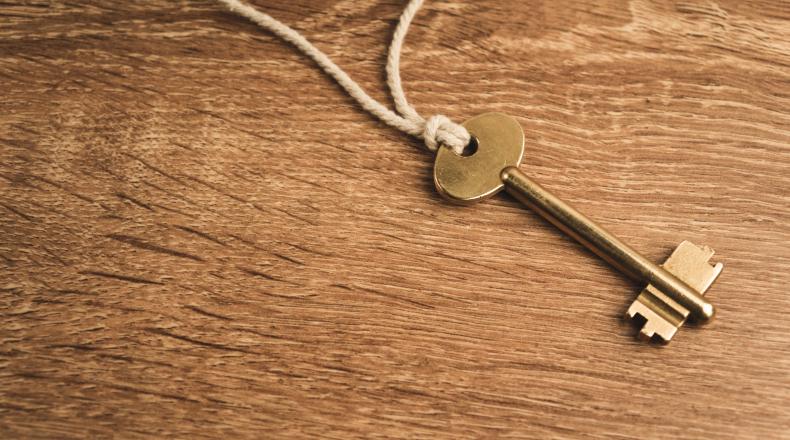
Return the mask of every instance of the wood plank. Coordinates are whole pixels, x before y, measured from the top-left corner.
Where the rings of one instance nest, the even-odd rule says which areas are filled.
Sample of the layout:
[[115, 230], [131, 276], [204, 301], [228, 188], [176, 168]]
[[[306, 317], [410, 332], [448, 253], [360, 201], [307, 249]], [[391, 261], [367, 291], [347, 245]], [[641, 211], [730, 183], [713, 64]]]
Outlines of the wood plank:
[[[446, 204], [433, 190], [431, 159], [418, 142], [372, 119], [298, 51], [209, 1], [68, 2], [55, 0], [0, 4], [0, 298], [0, 437], [7, 438], [263, 438], [480, 438], [790, 438], [790, 249], [790, 7], [775, 1], [660, 2], [633, 0], [428, 2], [417, 17], [404, 48], [402, 73], [408, 98], [423, 115], [442, 113], [458, 121], [486, 111], [508, 112], [521, 122], [527, 135], [526, 172], [653, 259], [662, 261], [683, 238], [715, 249], [726, 270], [707, 295], [719, 309], [718, 321], [704, 328], [685, 326], [669, 347], [645, 346], [621, 317], [641, 287], [631, 283], [506, 196], [470, 208]], [[388, 102], [383, 70], [387, 45], [405, 1], [257, 0], [252, 2], [302, 32], [379, 99]]]

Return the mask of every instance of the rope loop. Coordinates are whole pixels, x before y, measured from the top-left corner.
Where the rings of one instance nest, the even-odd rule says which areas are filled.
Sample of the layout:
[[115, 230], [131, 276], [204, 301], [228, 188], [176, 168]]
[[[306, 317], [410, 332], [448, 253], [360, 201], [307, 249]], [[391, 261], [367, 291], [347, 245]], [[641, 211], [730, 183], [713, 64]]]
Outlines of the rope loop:
[[371, 97], [344, 71], [322, 52], [299, 33], [276, 19], [238, 0], [218, 0], [231, 11], [244, 17], [294, 46], [317, 63], [324, 71], [335, 79], [341, 87], [365, 109], [385, 123], [404, 132], [423, 139], [426, 146], [431, 152], [436, 152], [441, 144], [460, 154], [470, 141], [471, 137], [465, 128], [442, 115], [433, 115], [425, 121], [407, 101], [402, 85], [399, 66], [401, 49], [409, 27], [417, 11], [421, 7], [424, 0], [410, 0], [402, 14], [390, 45], [386, 69], [388, 83], [397, 112], [392, 111]]

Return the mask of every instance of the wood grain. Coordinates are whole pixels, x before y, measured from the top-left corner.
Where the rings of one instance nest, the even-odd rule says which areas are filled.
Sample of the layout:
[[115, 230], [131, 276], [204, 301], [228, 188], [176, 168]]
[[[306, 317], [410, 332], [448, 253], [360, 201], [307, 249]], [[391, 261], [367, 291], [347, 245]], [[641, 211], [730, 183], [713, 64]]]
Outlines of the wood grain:
[[[458, 121], [488, 110], [517, 116], [529, 138], [524, 166], [529, 174], [655, 260], [663, 260], [683, 238], [713, 247], [726, 270], [708, 295], [719, 308], [719, 320], [705, 328], [686, 327], [667, 348], [641, 344], [621, 316], [640, 289], [506, 196], [465, 209], [442, 202], [431, 186], [431, 158], [416, 141], [370, 118], [308, 60], [272, 36], [206, 0], [68, 1], [0, 2], [0, 289], [0, 437], [7, 438], [545, 438], [790, 439], [790, 114], [790, 5], [783, 1], [427, 1], [406, 42], [402, 71], [409, 100], [425, 115], [441, 112]], [[304, 33], [378, 99], [387, 100], [383, 71], [386, 47], [404, 1], [254, 0], [255, 4]]]

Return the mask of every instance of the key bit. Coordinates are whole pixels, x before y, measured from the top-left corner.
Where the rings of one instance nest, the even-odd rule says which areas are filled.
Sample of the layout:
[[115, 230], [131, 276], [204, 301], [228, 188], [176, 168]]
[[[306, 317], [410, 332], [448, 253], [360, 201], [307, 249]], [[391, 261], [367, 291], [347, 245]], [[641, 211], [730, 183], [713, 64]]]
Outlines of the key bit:
[[[644, 321], [639, 333], [640, 339], [649, 340], [655, 336], [659, 337], [663, 342], [669, 342], [677, 331], [679, 327], [683, 325], [689, 315], [690, 311], [667, 296], [652, 285], [648, 285], [631, 305], [625, 314], [632, 319], [640, 317]], [[712, 265], [708, 262], [715, 252], [707, 246], [700, 247], [688, 241], [682, 241], [663, 265], [665, 269], [683, 281], [703, 295], [719, 275], [723, 268], [722, 262]]]
[[653, 333], [668, 341], [688, 316], [702, 323], [712, 320], [715, 312], [714, 307], [702, 295], [722, 270], [721, 264], [711, 267], [707, 262], [712, 254], [711, 250], [683, 242], [663, 267], [653, 263], [600, 226], [549, 192], [518, 169], [524, 150], [524, 135], [519, 123], [505, 114], [487, 113], [466, 121], [464, 125], [472, 135], [476, 150], [470, 155], [458, 155], [447, 148], [441, 148], [437, 153], [434, 168], [434, 181], [439, 192], [451, 201], [462, 204], [476, 203], [504, 190], [631, 278], [648, 286], [628, 311], [629, 316], [642, 316], [645, 320], [644, 336]]

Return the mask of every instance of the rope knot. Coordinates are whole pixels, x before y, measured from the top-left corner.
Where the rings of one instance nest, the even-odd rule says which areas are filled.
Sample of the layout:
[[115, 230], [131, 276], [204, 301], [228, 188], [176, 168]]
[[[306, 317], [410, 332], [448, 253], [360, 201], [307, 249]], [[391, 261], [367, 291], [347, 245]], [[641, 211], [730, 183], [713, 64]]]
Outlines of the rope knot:
[[445, 116], [437, 114], [430, 117], [426, 120], [422, 135], [428, 150], [436, 152], [440, 145], [444, 145], [452, 149], [455, 153], [460, 155], [469, 143], [471, 139], [469, 132], [461, 125], [453, 122]]

